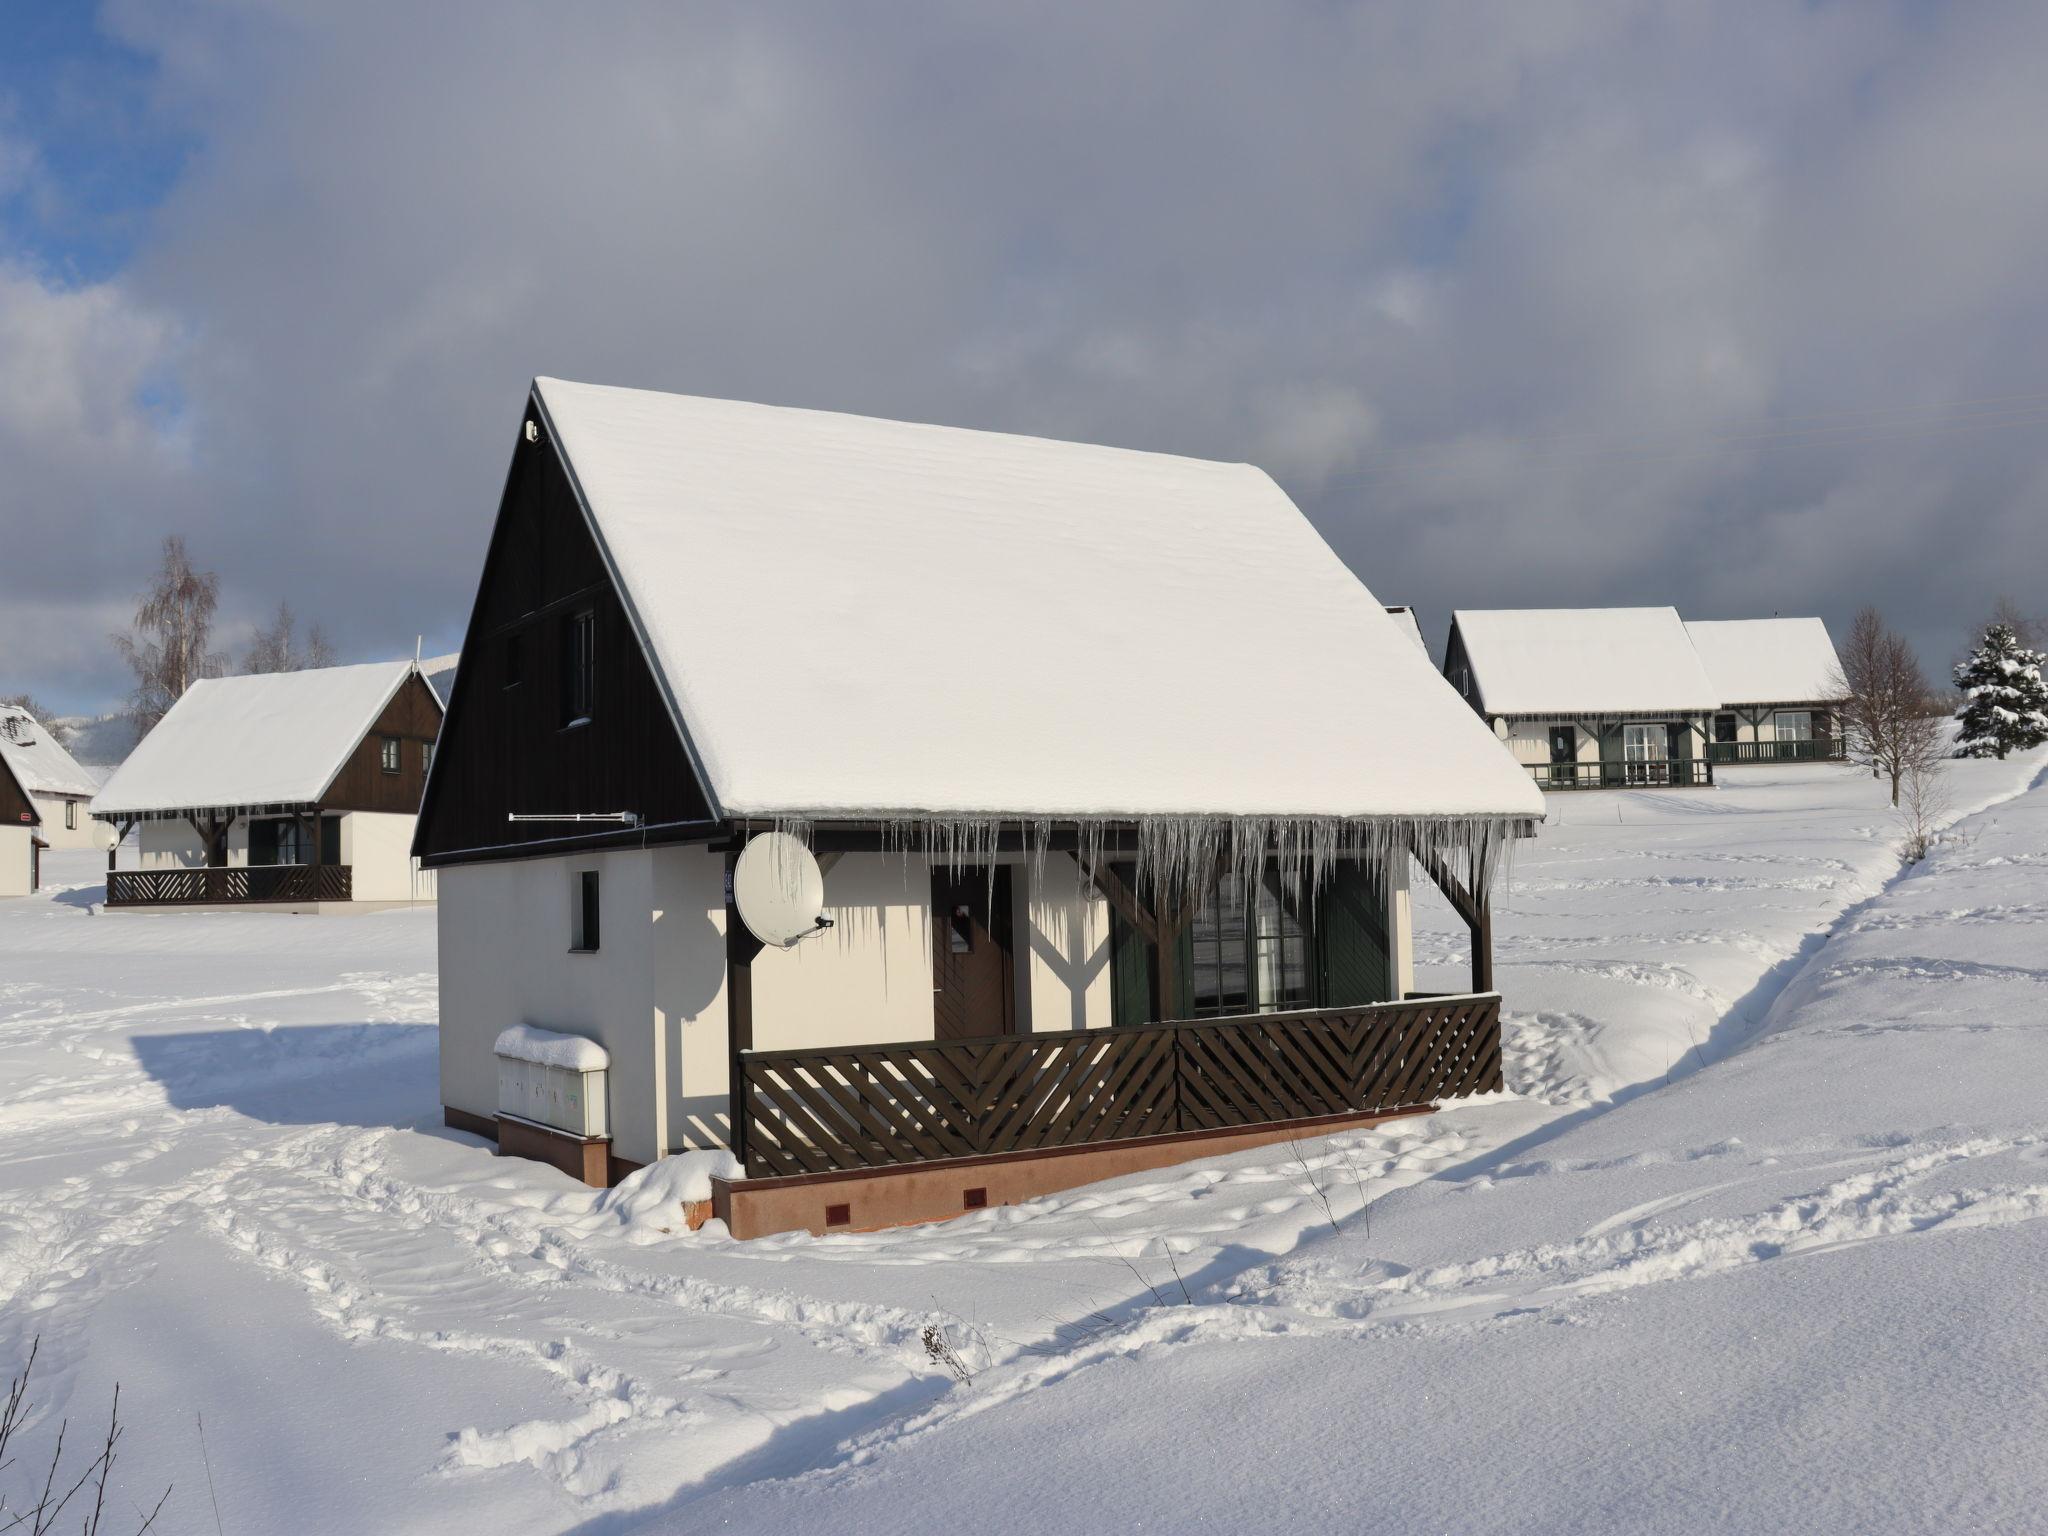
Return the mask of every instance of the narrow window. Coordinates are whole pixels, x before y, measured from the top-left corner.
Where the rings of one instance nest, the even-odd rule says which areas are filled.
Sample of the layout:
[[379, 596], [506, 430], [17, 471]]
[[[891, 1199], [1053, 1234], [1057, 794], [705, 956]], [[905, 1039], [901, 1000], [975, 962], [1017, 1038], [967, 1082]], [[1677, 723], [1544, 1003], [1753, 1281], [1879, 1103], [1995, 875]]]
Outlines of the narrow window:
[[78, 802], [74, 800], [66, 800], [65, 805], [65, 825], [67, 830], [76, 830]]
[[423, 776], [431, 771], [435, 750], [435, 742], [421, 742], [421, 756]]
[[595, 611], [586, 609], [567, 616], [562, 622], [560, 724], [565, 727], [586, 723], [593, 714]]
[[572, 894], [572, 950], [577, 953], [598, 951], [600, 940], [599, 874], [595, 869], [576, 872]]
[[382, 771], [388, 774], [398, 774], [401, 770], [401, 746], [399, 738], [386, 736], [381, 739], [380, 758]]

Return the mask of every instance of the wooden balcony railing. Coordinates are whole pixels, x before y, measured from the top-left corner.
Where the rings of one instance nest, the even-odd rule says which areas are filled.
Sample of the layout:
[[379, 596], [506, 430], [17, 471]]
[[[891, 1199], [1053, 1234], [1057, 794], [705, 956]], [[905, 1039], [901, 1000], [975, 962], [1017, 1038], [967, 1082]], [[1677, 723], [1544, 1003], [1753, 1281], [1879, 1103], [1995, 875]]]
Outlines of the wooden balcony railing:
[[1066, 1147], [1413, 1107], [1502, 1087], [1499, 996], [1479, 993], [1368, 1006], [1101, 1029], [829, 1049], [742, 1053], [744, 1100], [737, 1147], [752, 1177], [812, 1174]]
[[1709, 760], [1718, 764], [1774, 763], [1779, 762], [1841, 762], [1846, 760], [1845, 744], [1838, 738], [1815, 738], [1807, 740], [1744, 742], [1716, 742], [1709, 745]]
[[1645, 787], [1704, 787], [1713, 784], [1712, 762], [1708, 759], [1675, 758], [1659, 760], [1631, 761], [1604, 760], [1531, 763], [1526, 765], [1540, 788], [1558, 790]]
[[346, 865], [262, 865], [250, 866], [114, 871], [107, 876], [107, 906], [128, 907], [245, 903], [285, 903], [344, 901], [351, 900], [351, 867]]

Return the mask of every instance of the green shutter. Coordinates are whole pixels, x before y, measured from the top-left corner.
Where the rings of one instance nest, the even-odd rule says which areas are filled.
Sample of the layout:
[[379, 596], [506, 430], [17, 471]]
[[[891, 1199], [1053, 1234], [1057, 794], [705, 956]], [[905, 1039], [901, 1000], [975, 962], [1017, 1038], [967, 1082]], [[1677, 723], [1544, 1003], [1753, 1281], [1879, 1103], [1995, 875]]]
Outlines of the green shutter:
[[1388, 951], [1387, 906], [1384, 891], [1373, 874], [1357, 865], [1340, 865], [1333, 879], [1319, 892], [1315, 913], [1320, 1006], [1347, 1007], [1398, 1000], [1393, 997], [1392, 968]]

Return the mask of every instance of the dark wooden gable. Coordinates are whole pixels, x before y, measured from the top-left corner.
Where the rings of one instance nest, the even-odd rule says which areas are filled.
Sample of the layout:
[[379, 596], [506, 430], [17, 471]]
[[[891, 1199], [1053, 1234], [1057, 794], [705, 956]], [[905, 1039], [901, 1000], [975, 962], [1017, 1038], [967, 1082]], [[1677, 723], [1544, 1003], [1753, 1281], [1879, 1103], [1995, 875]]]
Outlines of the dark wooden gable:
[[1483, 694], [1475, 676], [1471, 676], [1469, 693], [1465, 690], [1464, 679], [1471, 674], [1470, 663], [1460, 628], [1455, 619], [1447, 641], [1443, 670], [1444, 676], [1476, 712], [1485, 715]]
[[[320, 802], [324, 810], [416, 813], [420, 808], [426, 777], [426, 755], [437, 739], [443, 710], [429, 685], [416, 672], [407, 677], [375, 722], [356, 745]], [[386, 771], [384, 742], [397, 741], [398, 772]]]
[[[709, 808], [667, 706], [539, 411], [530, 403], [526, 419], [537, 424], [537, 438], [518, 442], [486, 560], [415, 841], [415, 852], [430, 865], [701, 835]], [[572, 627], [587, 612], [592, 623], [587, 671], [593, 691], [587, 719], [575, 724], [567, 718], [568, 676], [577, 666]], [[626, 811], [639, 815], [644, 831], [562, 823], [508, 823], [508, 813], [556, 816]], [[705, 573], [678, 570], [674, 580], [705, 579]]]
[[23, 788], [5, 759], [0, 757], [0, 825], [39, 825], [40, 817], [31, 798]]

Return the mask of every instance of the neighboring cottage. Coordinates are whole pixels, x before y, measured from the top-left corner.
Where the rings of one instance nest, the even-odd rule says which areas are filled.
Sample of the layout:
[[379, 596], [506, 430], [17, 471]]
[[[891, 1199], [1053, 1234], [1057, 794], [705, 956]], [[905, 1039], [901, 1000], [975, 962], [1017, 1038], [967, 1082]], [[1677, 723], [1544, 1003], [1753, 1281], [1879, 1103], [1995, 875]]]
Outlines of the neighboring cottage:
[[40, 835], [41, 816], [33, 798], [19, 780], [8, 758], [0, 755], [0, 898], [29, 895], [38, 888], [40, 879], [39, 854], [47, 846]]
[[1713, 719], [1710, 754], [1715, 763], [1815, 761], [1841, 761], [1845, 755], [1839, 712], [1843, 682], [1838, 658], [1824, 623], [1816, 617], [1686, 622], [1686, 629], [1719, 699]]
[[[873, 1225], [1004, 1202], [1118, 1172], [1382, 1116], [1501, 1082], [1487, 892], [1507, 840], [1533, 831], [1542, 801], [1388, 614], [1266, 475], [1250, 466], [540, 379], [530, 392], [414, 849], [439, 876], [442, 1091], [448, 1122], [599, 1181], [680, 1149], [731, 1147], [750, 1178], [716, 1185], [734, 1232]], [[825, 923], [787, 948], [766, 946], [739, 921], [733, 874], [752, 839], [779, 828], [815, 851]], [[1473, 933], [1473, 993], [1410, 1001], [1410, 861], [1446, 889]]]
[[47, 847], [60, 850], [106, 848], [110, 834], [92, 821], [88, 808], [98, 786], [96, 778], [76, 762], [64, 746], [48, 728], [19, 706], [0, 705], [0, 754], [21, 790], [31, 799], [39, 821], [40, 836]]
[[409, 853], [414, 826], [443, 714], [442, 702], [412, 662], [391, 662], [204, 680], [193, 685], [106, 783], [92, 803], [93, 816], [137, 837], [138, 868], [108, 874], [109, 908], [228, 903], [309, 908], [434, 899], [434, 882]]
[[1418, 615], [1412, 607], [1397, 605], [1387, 605], [1386, 612], [1409, 636], [1417, 648], [1421, 650], [1427, 655], [1427, 645], [1420, 626]]
[[1672, 608], [1457, 610], [1446, 648], [1444, 673], [1541, 787], [1548, 789], [1710, 785], [1716, 763], [1842, 761], [1836, 656], [1819, 618], [1684, 622]]
[[1604, 785], [1705, 785], [1713, 780], [1707, 749], [1709, 721], [1720, 700], [1675, 609], [1655, 608], [1456, 610], [1446, 648], [1444, 674], [1538, 783], [1547, 788], [1600, 787]]

